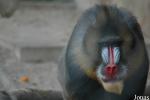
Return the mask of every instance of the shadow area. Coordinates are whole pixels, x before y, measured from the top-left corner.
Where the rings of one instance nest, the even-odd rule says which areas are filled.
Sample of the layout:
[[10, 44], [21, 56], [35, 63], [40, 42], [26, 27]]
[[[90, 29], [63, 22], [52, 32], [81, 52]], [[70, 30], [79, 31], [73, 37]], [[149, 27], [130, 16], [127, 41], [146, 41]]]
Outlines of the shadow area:
[[[1, 91], [0, 92], [0, 100], [63, 100], [63, 95], [62, 97], [61, 91], [55, 91], [49, 90], [51, 91], [46, 91], [36, 90], [30, 89], [28, 90], [20, 90], [11, 92]], [[150, 86], [148, 86], [144, 94], [144, 96], [149, 96], [150, 98]]]
[[60, 91], [45, 91], [37, 90], [33, 90], [29, 89], [31, 90], [22, 90], [14, 91], [9, 93], [5, 91], [1, 91], [0, 94], [0, 100], [63, 100], [63, 98]]

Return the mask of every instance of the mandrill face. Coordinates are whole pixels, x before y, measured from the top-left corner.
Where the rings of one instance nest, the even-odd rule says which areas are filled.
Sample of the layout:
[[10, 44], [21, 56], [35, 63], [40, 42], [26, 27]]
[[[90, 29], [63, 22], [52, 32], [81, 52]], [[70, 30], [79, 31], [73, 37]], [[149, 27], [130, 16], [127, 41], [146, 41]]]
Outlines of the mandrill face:
[[120, 62], [120, 58], [121, 60], [120, 55], [121, 57], [120, 52], [120, 47], [118, 46], [105, 46], [107, 47], [102, 47], [101, 54], [102, 62], [98, 67], [97, 72], [96, 70], [97, 77], [101, 80], [105, 82], [112, 82], [112, 83], [116, 81], [118, 81], [125, 78], [125, 77], [127, 73], [127, 66], [124, 64]]
[[120, 94], [121, 94], [121, 93], [123, 89], [123, 82], [124, 80], [127, 76], [127, 66], [125, 62], [123, 62], [122, 50], [121, 45], [123, 44], [119, 44], [122, 42], [118, 40], [114, 40], [112, 41], [111, 39], [111, 44], [109, 44], [109, 41], [101, 42], [100, 45], [100, 52], [99, 52], [101, 57], [101, 61], [96, 70], [96, 74], [97, 80], [101, 83], [102, 83], [103, 86], [106, 91], [115, 93]]
[[144, 40], [140, 26], [137, 21], [135, 17], [129, 12], [124, 9], [110, 6], [98, 5], [86, 11], [81, 17], [74, 29], [65, 51], [65, 59], [62, 60], [64, 66], [61, 67], [64, 69], [59, 71], [63, 73], [59, 75], [64, 77], [64, 81], [60, 77], [60, 79], [64, 88], [65, 93], [67, 94], [66, 97], [71, 98], [75, 100], [96, 100], [100, 99], [107, 100], [132, 100], [135, 94], [143, 95], [143, 94], [147, 78], [148, 69], [149, 63], [147, 53], [145, 46]]
[[[97, 22], [96, 24], [89, 28], [89, 29], [86, 35], [86, 39], [84, 42], [84, 49], [87, 56], [86, 60], [87, 58], [88, 64], [93, 67], [85, 67], [89, 65], [87, 65], [84, 66], [83, 64], [83, 68], [88, 76], [92, 78], [95, 76], [94, 78], [100, 83], [101, 83], [105, 90], [109, 92], [120, 94], [122, 93], [124, 86], [124, 82], [129, 75], [134, 72], [132, 68], [135, 68], [135, 70], [138, 68], [136, 64], [139, 64], [135, 61], [134, 54], [134, 50], [138, 49], [139, 48], [136, 43], [138, 42], [130, 29], [127, 24], [126, 24], [121, 20], [113, 18], [113, 19], [110, 18], [109, 20], [105, 21], [103, 21], [103, 24], [98, 26]], [[135, 64], [135, 65], [133, 64], [134, 62]], [[89, 60], [88, 58], [89, 56]]]

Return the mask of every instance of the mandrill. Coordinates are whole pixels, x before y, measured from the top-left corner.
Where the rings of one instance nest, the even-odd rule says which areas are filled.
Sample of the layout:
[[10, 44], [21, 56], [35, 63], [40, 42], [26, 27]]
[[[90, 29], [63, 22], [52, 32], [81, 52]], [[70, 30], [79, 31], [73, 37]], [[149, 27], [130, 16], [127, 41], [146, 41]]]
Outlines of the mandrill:
[[64, 100], [134, 100], [135, 95], [142, 96], [144, 92], [146, 83], [149, 66], [149, 62], [147, 53], [142, 32], [138, 23], [135, 17], [129, 12], [122, 8], [118, 8], [114, 6], [97, 5], [91, 8], [84, 12], [74, 29], [70, 39], [67, 46], [64, 51], [65, 51], [61, 59], [59, 67], [59, 80], [61, 85], [63, 89], [63, 94]]

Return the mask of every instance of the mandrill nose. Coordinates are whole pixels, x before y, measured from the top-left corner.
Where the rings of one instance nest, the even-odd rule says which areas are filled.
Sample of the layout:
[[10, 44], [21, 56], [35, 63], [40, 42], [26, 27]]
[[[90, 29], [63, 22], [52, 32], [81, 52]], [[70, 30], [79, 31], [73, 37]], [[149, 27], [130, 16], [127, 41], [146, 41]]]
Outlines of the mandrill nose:
[[117, 65], [113, 64], [109, 65], [108, 64], [105, 68], [105, 74], [109, 77], [114, 77], [116, 74], [118, 70], [118, 69]]

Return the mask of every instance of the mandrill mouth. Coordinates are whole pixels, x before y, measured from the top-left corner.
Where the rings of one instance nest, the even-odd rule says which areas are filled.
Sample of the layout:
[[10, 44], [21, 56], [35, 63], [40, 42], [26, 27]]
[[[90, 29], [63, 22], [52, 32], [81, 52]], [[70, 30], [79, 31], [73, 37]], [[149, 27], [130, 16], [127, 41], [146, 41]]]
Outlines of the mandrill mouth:
[[98, 68], [96, 72], [96, 73], [98, 80], [102, 80], [103, 82], [107, 82], [112, 83], [123, 80], [126, 78], [127, 74], [127, 67], [125, 65], [119, 66], [120, 67], [116, 70], [115, 68], [114, 71], [109, 71], [111, 72], [104, 71], [106, 70], [103, 66], [102, 68], [103, 64], [101, 64]]
[[126, 68], [128, 67], [121, 65], [123, 66], [119, 66], [119, 70], [118, 68], [116, 73], [114, 69], [114, 73], [110, 71], [110, 74], [108, 71], [108, 73], [106, 72], [104, 67], [102, 67], [103, 65], [102, 63], [98, 68], [96, 73], [98, 81], [100, 82], [98, 83], [101, 83], [105, 91], [108, 92], [116, 94], [120, 94], [119, 95], [122, 93], [124, 85], [123, 83], [125, 78], [127, 75], [127, 70]]
[[109, 77], [107, 78], [102, 78], [100, 79], [106, 83], [108, 82], [111, 83], [118, 81], [120, 80], [118, 80], [114, 77], [110, 77], [112, 78]]

